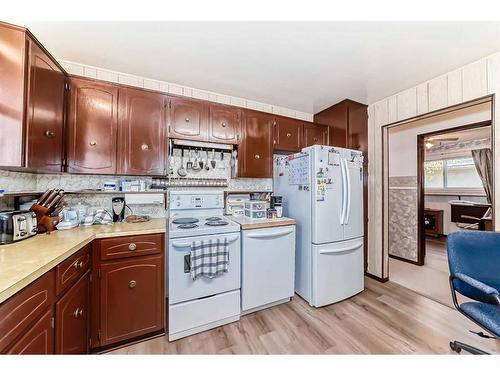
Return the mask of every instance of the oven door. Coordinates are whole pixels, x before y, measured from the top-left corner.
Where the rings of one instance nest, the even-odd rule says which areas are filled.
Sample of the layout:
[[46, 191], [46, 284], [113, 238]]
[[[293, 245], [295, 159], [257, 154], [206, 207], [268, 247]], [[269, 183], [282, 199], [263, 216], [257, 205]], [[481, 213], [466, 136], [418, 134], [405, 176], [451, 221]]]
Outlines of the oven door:
[[[240, 232], [232, 233], [193, 237], [170, 239], [168, 255], [169, 259], [168, 266], [169, 303], [170, 305], [185, 301], [206, 297], [240, 288]], [[228, 272], [214, 278], [201, 277], [193, 281], [190, 275], [190, 252], [192, 241], [216, 241], [218, 238], [221, 242], [227, 239], [229, 250], [229, 261]]]

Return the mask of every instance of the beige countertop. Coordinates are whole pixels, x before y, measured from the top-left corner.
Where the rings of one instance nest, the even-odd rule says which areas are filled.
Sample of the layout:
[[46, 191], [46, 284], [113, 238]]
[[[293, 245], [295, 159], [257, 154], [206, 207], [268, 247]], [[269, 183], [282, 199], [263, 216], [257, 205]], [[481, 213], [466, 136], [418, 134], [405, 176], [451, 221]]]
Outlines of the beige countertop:
[[0, 246], [0, 304], [4, 301], [22, 289], [96, 238], [105, 238], [147, 234], [166, 233], [166, 219], [153, 219], [148, 222], [142, 223], [116, 223], [112, 225], [95, 225], [88, 227], [79, 227], [71, 230], [55, 231], [50, 234], [40, 234], [33, 237], [16, 243]]
[[243, 216], [228, 216], [229, 219], [236, 222], [240, 225], [242, 230], [263, 228], [284, 226], [289, 225], [295, 225], [296, 221], [293, 219], [285, 217], [280, 218], [268, 219], [251, 219], [247, 217]]

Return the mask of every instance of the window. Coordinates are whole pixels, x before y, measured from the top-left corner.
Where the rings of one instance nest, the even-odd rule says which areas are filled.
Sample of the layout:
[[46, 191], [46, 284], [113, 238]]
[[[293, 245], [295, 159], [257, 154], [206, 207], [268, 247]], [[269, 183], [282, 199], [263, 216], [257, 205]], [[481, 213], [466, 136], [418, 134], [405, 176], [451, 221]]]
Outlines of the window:
[[482, 183], [475, 167], [473, 159], [471, 158], [465, 158], [430, 161], [426, 161], [424, 164], [425, 178], [425, 188], [437, 189], [482, 188]]

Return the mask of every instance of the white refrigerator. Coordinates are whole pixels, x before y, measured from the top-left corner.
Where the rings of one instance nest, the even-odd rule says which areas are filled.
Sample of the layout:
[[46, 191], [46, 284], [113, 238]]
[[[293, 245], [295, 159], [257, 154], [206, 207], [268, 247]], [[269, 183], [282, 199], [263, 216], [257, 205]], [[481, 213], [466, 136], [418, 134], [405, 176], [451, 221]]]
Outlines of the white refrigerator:
[[363, 155], [359, 151], [327, 146], [316, 145], [302, 149], [300, 153], [275, 157], [274, 178], [274, 194], [283, 197], [283, 215], [293, 218], [297, 221], [296, 232], [297, 232], [295, 266], [295, 291], [312, 306], [320, 307], [346, 299], [364, 290], [363, 253]]

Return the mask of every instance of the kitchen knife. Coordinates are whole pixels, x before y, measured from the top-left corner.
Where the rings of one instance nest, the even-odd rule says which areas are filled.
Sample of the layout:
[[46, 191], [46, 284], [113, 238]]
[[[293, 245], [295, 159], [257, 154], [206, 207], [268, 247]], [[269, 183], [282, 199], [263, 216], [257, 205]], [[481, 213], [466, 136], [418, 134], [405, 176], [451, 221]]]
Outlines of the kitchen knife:
[[50, 193], [51, 193], [52, 189], [49, 189], [45, 191], [39, 198], [37, 202], [38, 205], [41, 205], [46, 198], [47, 198]]
[[57, 192], [56, 190], [52, 190], [50, 194], [47, 197], [42, 204], [42, 206], [47, 207], [48, 207], [48, 203], [50, 203], [54, 198], [57, 194]]

